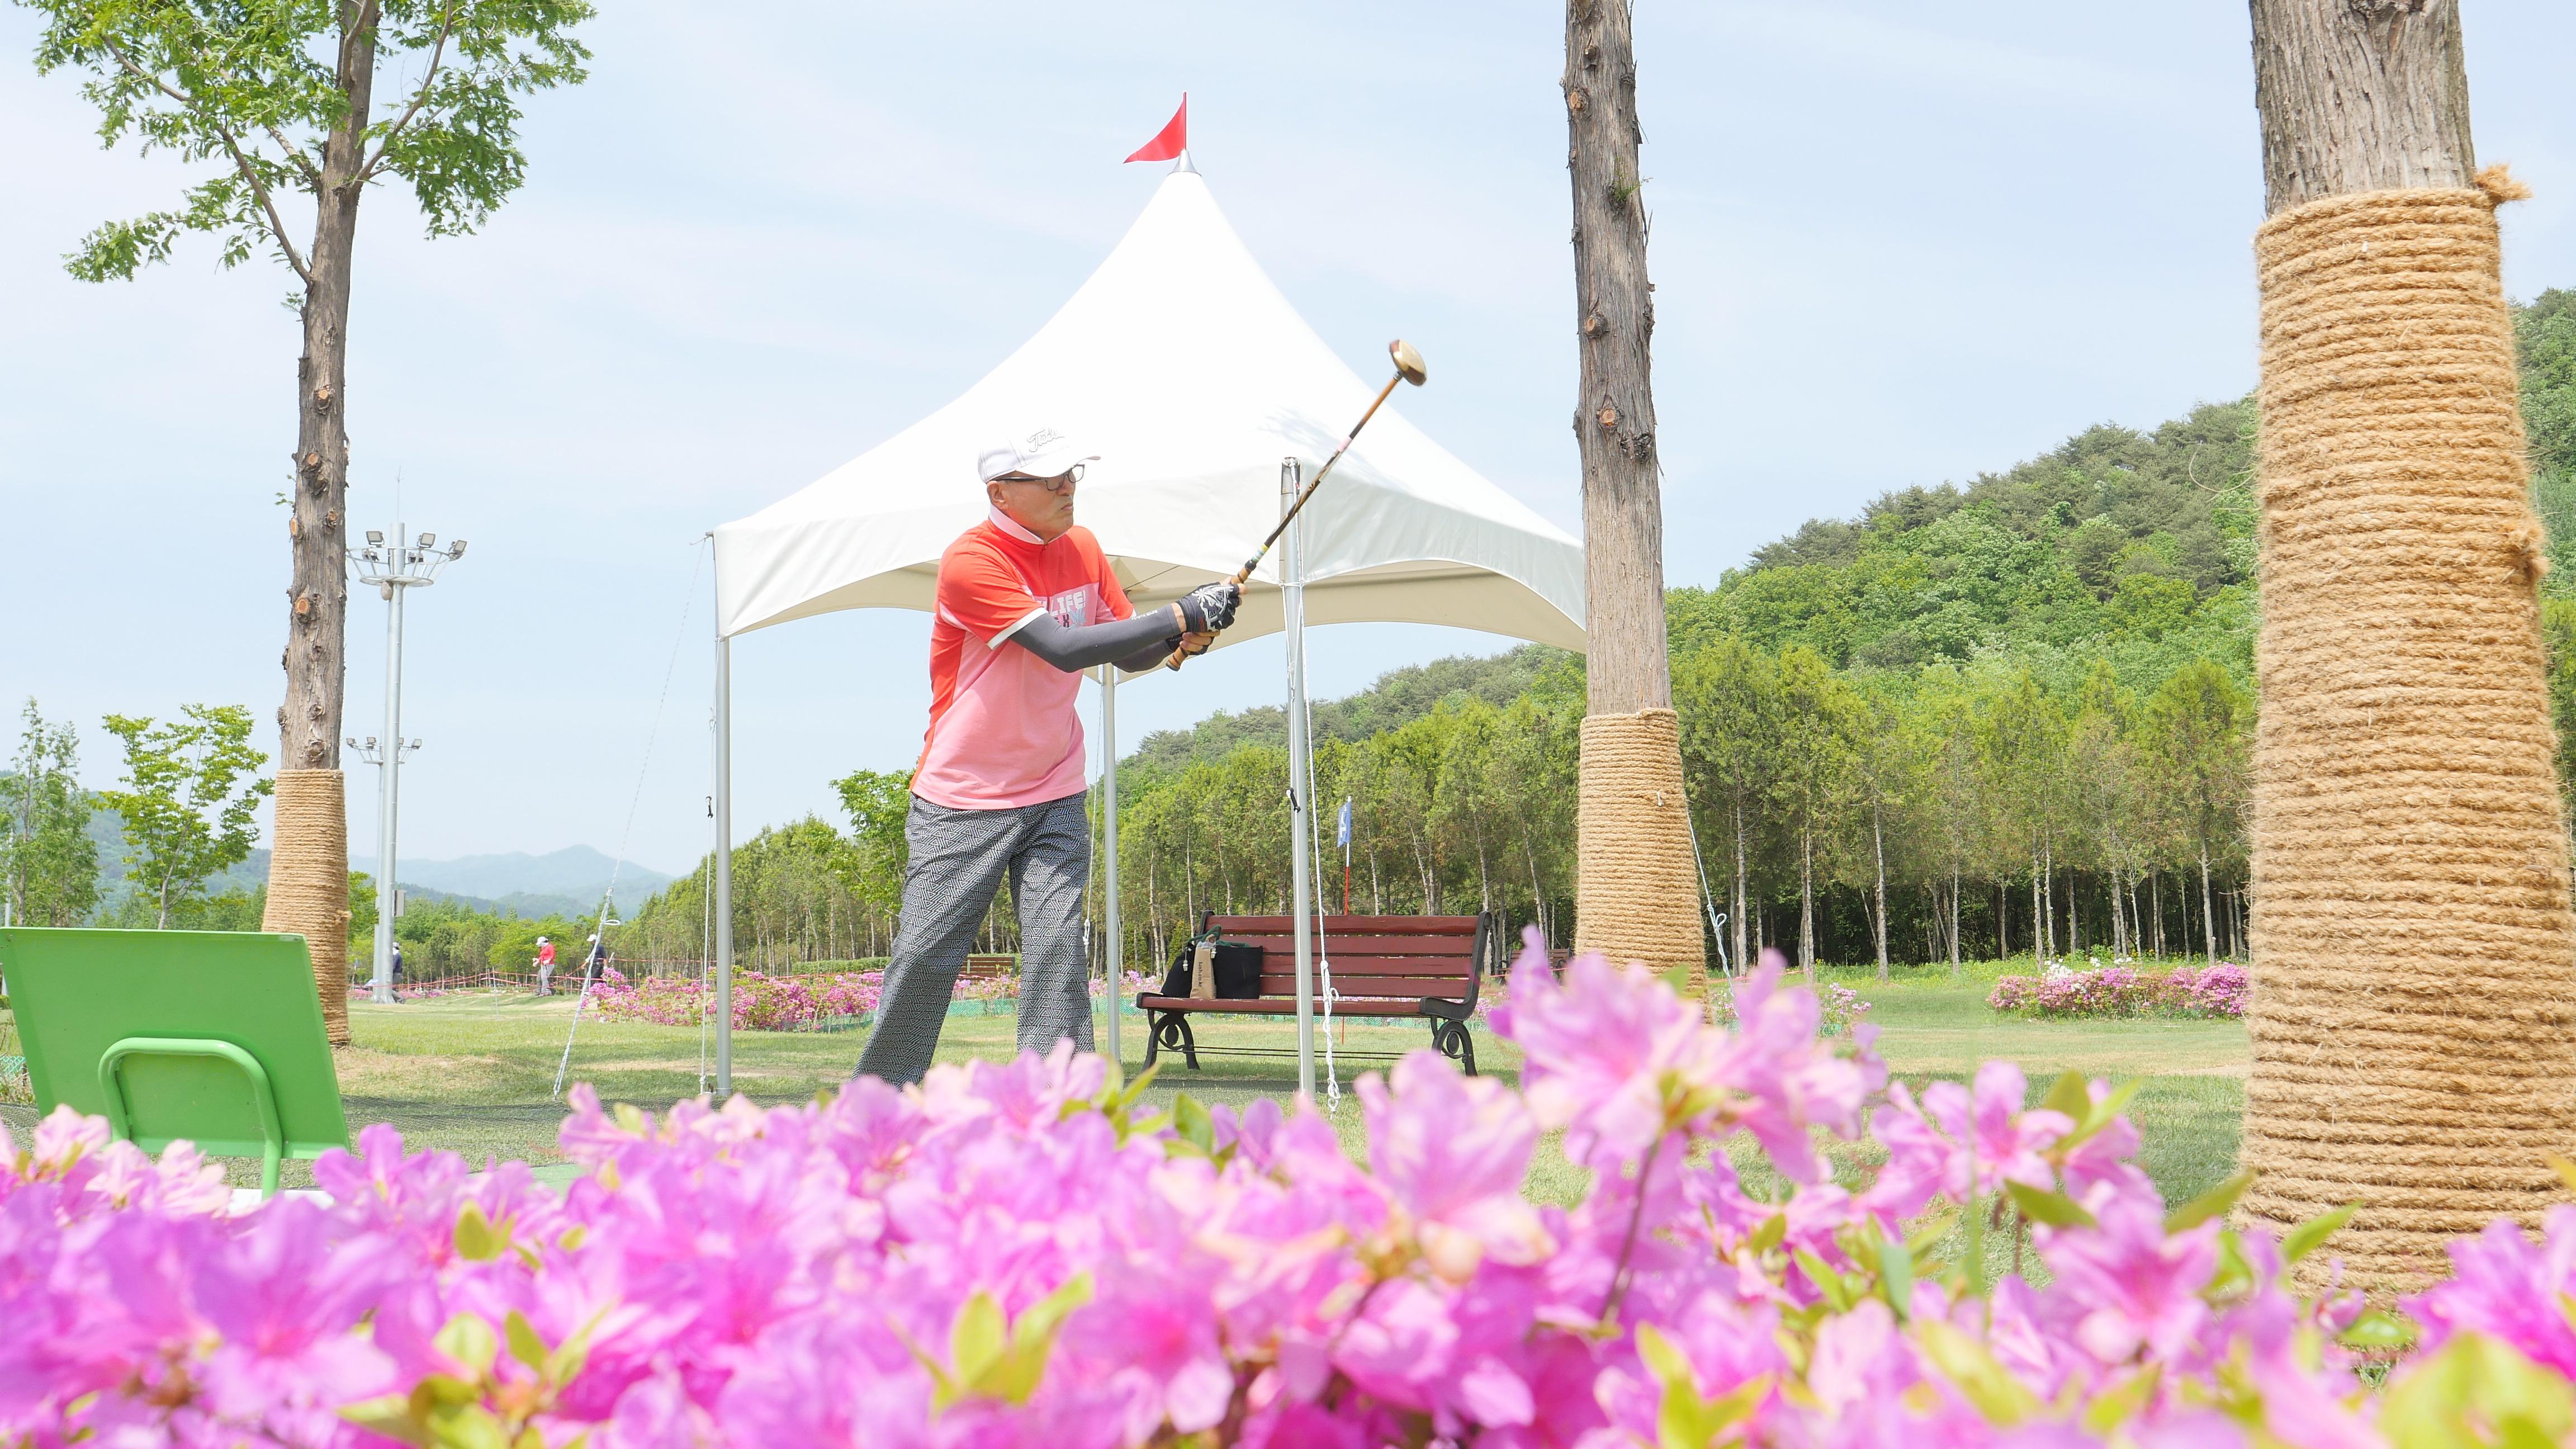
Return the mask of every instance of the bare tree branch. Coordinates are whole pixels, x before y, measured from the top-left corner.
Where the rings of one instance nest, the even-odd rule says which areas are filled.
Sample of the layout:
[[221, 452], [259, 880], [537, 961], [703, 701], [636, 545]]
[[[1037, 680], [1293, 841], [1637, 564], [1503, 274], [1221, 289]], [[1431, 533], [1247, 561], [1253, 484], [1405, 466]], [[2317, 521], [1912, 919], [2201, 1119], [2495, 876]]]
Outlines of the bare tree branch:
[[441, 67], [444, 47], [454, 32], [459, 16], [470, 0], [451, 0], [445, 12], [428, 65], [405, 111], [397, 118], [380, 139], [375, 154], [356, 169], [352, 184], [363, 185], [381, 168], [392, 146], [426, 103], [433, 82]]
[[194, 97], [174, 87], [137, 65], [111, 40], [101, 40], [104, 47], [128, 74], [147, 84], [195, 115], [219, 136], [242, 178], [250, 185], [270, 231], [297, 277], [309, 286], [313, 280], [310, 269], [289, 236], [267, 186], [230, 130], [212, 118], [211, 111]]

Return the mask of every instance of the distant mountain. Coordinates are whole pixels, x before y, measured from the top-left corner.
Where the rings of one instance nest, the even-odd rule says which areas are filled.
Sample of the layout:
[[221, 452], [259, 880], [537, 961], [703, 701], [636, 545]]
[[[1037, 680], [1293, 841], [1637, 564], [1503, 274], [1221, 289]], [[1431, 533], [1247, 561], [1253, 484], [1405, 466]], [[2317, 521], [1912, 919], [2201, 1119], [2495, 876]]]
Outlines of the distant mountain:
[[[596, 910], [614, 872], [620, 904], [639, 905], [675, 878], [629, 861], [620, 868], [613, 858], [589, 846], [575, 846], [542, 855], [519, 852], [434, 860], [404, 859], [400, 867], [401, 885], [417, 899], [452, 899], [474, 910], [534, 918], [553, 914], [579, 918]], [[99, 805], [93, 809], [88, 831], [98, 848], [102, 894], [110, 908], [128, 892], [121, 822], [115, 811]], [[246, 859], [206, 882], [206, 896], [251, 891], [267, 882], [271, 851], [259, 846]], [[374, 857], [352, 855], [350, 869], [374, 874]]]
[[[518, 852], [434, 860], [403, 858], [398, 873], [405, 887], [465, 898], [534, 916], [557, 912], [576, 916], [594, 909], [614, 874], [620, 901], [639, 904], [676, 877], [628, 861], [621, 868], [613, 858], [589, 846], [574, 846], [542, 855]], [[373, 857], [352, 855], [351, 869], [373, 872]]]

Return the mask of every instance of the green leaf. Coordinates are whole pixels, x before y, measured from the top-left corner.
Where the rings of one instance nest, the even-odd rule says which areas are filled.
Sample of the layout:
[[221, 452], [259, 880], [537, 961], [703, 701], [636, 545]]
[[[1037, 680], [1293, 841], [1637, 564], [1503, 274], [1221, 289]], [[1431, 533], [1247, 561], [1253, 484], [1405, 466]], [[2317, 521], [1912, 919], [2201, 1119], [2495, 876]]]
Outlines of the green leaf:
[[2001, 1366], [1982, 1343], [1945, 1321], [1929, 1317], [1916, 1321], [1913, 1334], [1929, 1360], [1991, 1423], [2001, 1428], [2015, 1427], [2039, 1408], [2038, 1398]]
[[2144, 1084], [2142, 1077], [2115, 1086], [2100, 1103], [2088, 1102], [2085, 1112], [2077, 1117], [2077, 1127], [2066, 1137], [2059, 1140], [2052, 1151], [2060, 1157], [2106, 1127], [2117, 1118]]
[[2180, 1232], [2228, 1213], [2253, 1180], [2254, 1173], [2244, 1170], [2225, 1180], [2205, 1193], [2171, 1212], [2165, 1220], [2164, 1227], [2168, 1235]]
[[1000, 1359], [1008, 1344], [1007, 1324], [1001, 1304], [988, 1292], [979, 1290], [961, 1307], [952, 1325], [948, 1367], [962, 1390]]
[[520, 1310], [512, 1309], [505, 1318], [504, 1335], [511, 1355], [532, 1370], [544, 1371], [548, 1356], [547, 1347]]
[[2475, 1332], [2454, 1336], [2438, 1354], [2417, 1362], [2392, 1383], [2383, 1399], [2377, 1426], [2395, 1449], [2514, 1449], [2558, 1445], [2576, 1424], [2576, 1388], [2499, 1341]]
[[2411, 1345], [2417, 1337], [2415, 1328], [2404, 1320], [2384, 1311], [2372, 1309], [2364, 1311], [2337, 1338], [2345, 1346], [2366, 1350], [2403, 1348]]
[[338, 1412], [344, 1419], [375, 1434], [425, 1449], [433, 1442], [429, 1433], [411, 1416], [409, 1395], [389, 1394], [380, 1397], [342, 1406]]
[[2138, 1373], [2094, 1396], [2087, 1405], [2081, 1418], [2082, 1428], [2097, 1436], [2106, 1436], [2135, 1415], [2152, 1399], [2160, 1382], [2161, 1365], [2151, 1364]]
[[2211, 1281], [2203, 1288], [2202, 1297], [2214, 1302], [2230, 1299], [2250, 1289], [2256, 1280], [2253, 1268], [2243, 1252], [2239, 1235], [2234, 1230], [2222, 1230], [2218, 1238], [2219, 1262]]
[[2016, 1182], [2007, 1182], [2006, 1190], [2015, 1206], [2027, 1220], [2053, 1227], [2093, 1226], [2096, 1220], [2086, 1209], [2062, 1193], [2035, 1188]]
[[487, 1321], [471, 1313], [459, 1313], [448, 1321], [433, 1339], [433, 1346], [445, 1356], [478, 1376], [488, 1373], [496, 1359], [499, 1342]]
[[1758, 1254], [1767, 1252], [1777, 1247], [1785, 1240], [1788, 1224], [1785, 1213], [1777, 1213], [1757, 1227], [1747, 1240], [1746, 1245]]
[[1914, 1274], [1912, 1256], [1905, 1244], [1897, 1239], [1881, 1236], [1878, 1246], [1881, 1292], [1901, 1320], [1909, 1317]]
[[2319, 1247], [2336, 1231], [2345, 1225], [2360, 1207], [2357, 1200], [2295, 1225], [2284, 1238], [2282, 1248], [2285, 1262], [2297, 1262]]
[[1173, 1103], [1172, 1115], [1176, 1136], [1205, 1152], [1212, 1152], [1214, 1146], [1212, 1116], [1205, 1105], [1185, 1093], [1176, 1095]]
[[2081, 1072], [2071, 1069], [2062, 1073], [2040, 1105], [2042, 1109], [2059, 1112], [2077, 1125], [2084, 1123], [2090, 1115], [2091, 1102], [2087, 1080]]
[[1641, 1325], [1636, 1336], [1640, 1356], [1663, 1391], [1658, 1412], [1656, 1449], [1707, 1449], [1731, 1427], [1749, 1418], [1772, 1385], [1768, 1374], [1751, 1379], [1714, 1401], [1704, 1398], [1682, 1351], [1656, 1325]]
[[454, 1230], [454, 1245], [459, 1255], [470, 1261], [490, 1261], [500, 1256], [510, 1245], [510, 1220], [495, 1225], [488, 1219], [479, 1205], [469, 1201], [461, 1211]]
[[1056, 1336], [1067, 1316], [1092, 1298], [1092, 1281], [1087, 1273], [1068, 1281], [1046, 1299], [1027, 1308], [1011, 1326], [1008, 1347], [989, 1364], [971, 1375], [960, 1370], [969, 1391], [1015, 1404], [1025, 1404], [1040, 1383]]
[[1843, 1277], [1809, 1250], [1797, 1249], [1792, 1257], [1804, 1274], [1836, 1312], [1848, 1312], [1854, 1301], [1850, 1287]]

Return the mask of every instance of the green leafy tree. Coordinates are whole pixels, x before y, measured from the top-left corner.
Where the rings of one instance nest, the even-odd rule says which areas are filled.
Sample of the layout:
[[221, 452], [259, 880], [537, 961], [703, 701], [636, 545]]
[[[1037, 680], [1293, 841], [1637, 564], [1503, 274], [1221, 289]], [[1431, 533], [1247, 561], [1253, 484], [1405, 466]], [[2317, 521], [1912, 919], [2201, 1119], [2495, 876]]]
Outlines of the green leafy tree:
[[[588, 53], [571, 33], [594, 9], [582, 0], [19, 0], [44, 18], [34, 60], [40, 72], [68, 69], [85, 75], [83, 94], [100, 110], [102, 140], [175, 155], [192, 179], [176, 206], [99, 226], [66, 259], [71, 274], [89, 282], [128, 277], [169, 257], [184, 233], [212, 235], [227, 268], [265, 251], [293, 274], [304, 343], [298, 371], [285, 702], [279, 712], [280, 764], [294, 770], [338, 771], [345, 667], [347, 470], [346, 365], [356, 219], [368, 188], [390, 177], [405, 182], [433, 237], [474, 232], [526, 177], [516, 128], [525, 96], [582, 80]], [[329, 845], [315, 839], [279, 858], [328, 859]], [[320, 922], [285, 922], [312, 935]]]
[[882, 772], [859, 770], [831, 783], [852, 825], [851, 840], [857, 854], [855, 883], [859, 894], [891, 917], [900, 908], [904, 875], [908, 865], [908, 846], [905, 832], [911, 801], [911, 772]]
[[1851, 791], [1864, 710], [1856, 694], [1815, 651], [1794, 643], [1782, 652], [1777, 669], [1781, 697], [1776, 758], [1781, 795], [1796, 841], [1800, 896], [1799, 965], [1812, 982], [1816, 958], [1816, 855], [1820, 837], [1830, 832]]
[[1696, 795], [1715, 803], [1732, 864], [1729, 919], [1735, 962], [1748, 965], [1749, 856], [1751, 833], [1760, 828], [1773, 785], [1782, 704], [1775, 663], [1735, 633], [1719, 634], [1675, 663], [1676, 706], [1681, 717], [1685, 761], [1697, 785]]
[[8, 775], [0, 777], [0, 832], [0, 876], [4, 874], [11, 917], [16, 923], [58, 927], [80, 924], [97, 903], [98, 851], [87, 830], [92, 805], [77, 781], [77, 733], [70, 724], [48, 724], [31, 697], [24, 707], [22, 738]]
[[2252, 703], [2216, 663], [2201, 660], [2174, 672], [2146, 703], [2142, 724], [2145, 741], [2155, 760], [2157, 782], [2193, 851], [2200, 873], [2205, 949], [2210, 964], [2215, 964], [2217, 942], [2212, 877], [2214, 864], [2232, 848], [2242, 850], [2242, 815], [2250, 792]]
[[154, 901], [155, 929], [169, 928], [173, 910], [195, 899], [208, 878], [246, 859], [256, 838], [255, 811], [274, 783], [257, 775], [268, 757], [248, 744], [253, 719], [244, 706], [187, 705], [179, 719], [159, 724], [149, 717], [106, 716], [104, 726], [121, 741], [125, 757], [125, 789], [101, 791], [98, 798], [119, 814], [127, 850], [123, 858], [137, 886]]

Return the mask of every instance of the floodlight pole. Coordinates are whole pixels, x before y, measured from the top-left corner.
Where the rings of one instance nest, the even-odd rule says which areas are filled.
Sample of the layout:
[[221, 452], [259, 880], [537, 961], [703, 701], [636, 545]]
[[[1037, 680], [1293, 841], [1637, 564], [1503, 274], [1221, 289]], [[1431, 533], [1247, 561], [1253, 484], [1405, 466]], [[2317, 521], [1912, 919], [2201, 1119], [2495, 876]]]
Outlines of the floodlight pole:
[[[1280, 541], [1278, 566], [1282, 597], [1287, 679], [1287, 725], [1289, 736], [1289, 824], [1292, 859], [1292, 930], [1295, 970], [1299, 1095], [1311, 1101], [1315, 1087], [1313, 916], [1309, 821], [1310, 770], [1303, 645], [1302, 520], [1292, 520]], [[1302, 464], [1292, 456], [1281, 461], [1282, 508], [1292, 507], [1302, 488]]]
[[720, 1102], [732, 1097], [731, 1055], [733, 959], [730, 853], [730, 707], [729, 640], [719, 632], [715, 642], [715, 750], [713, 874], [715, 907], [714, 948], [716, 959], [716, 1098]]
[[434, 551], [435, 535], [425, 534], [411, 540], [406, 523], [398, 522], [389, 543], [381, 532], [368, 531], [365, 547], [347, 550], [360, 582], [373, 584], [388, 604], [388, 619], [384, 743], [348, 741], [365, 758], [379, 765], [379, 843], [376, 886], [377, 912], [370, 1000], [380, 1005], [394, 1002], [392, 971], [394, 927], [401, 900], [397, 882], [399, 772], [403, 758], [420, 746], [402, 736], [401, 711], [402, 666], [406, 596], [411, 588], [430, 586], [441, 567], [461, 556], [466, 544], [456, 539], [445, 551]]

